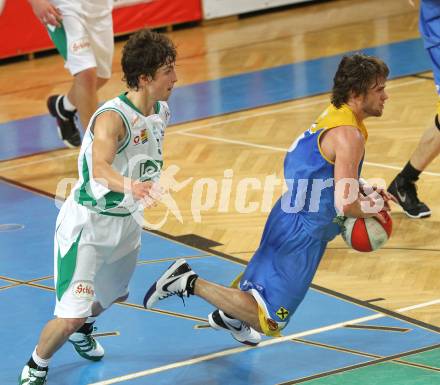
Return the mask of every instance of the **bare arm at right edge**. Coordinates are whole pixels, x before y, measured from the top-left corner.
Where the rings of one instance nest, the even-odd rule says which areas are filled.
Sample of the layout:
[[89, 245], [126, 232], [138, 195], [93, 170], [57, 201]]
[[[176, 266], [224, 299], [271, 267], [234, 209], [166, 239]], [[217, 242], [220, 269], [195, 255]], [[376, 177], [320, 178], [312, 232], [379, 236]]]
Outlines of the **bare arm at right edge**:
[[[335, 205], [339, 212], [348, 217], [356, 217], [360, 218], [375, 217], [383, 223], [383, 218], [377, 213], [383, 206], [380, 201], [380, 195], [377, 203], [369, 197], [362, 196], [359, 192], [359, 182], [358, 171], [360, 163], [364, 154], [365, 145], [365, 141], [362, 135], [357, 128], [350, 126], [341, 126], [330, 130], [323, 139], [327, 142], [324, 147], [331, 150], [331, 157], [334, 161]], [[375, 211], [365, 209], [370, 207], [374, 202], [379, 209]]]
[[113, 111], [105, 111], [98, 116], [93, 129], [94, 137], [92, 150], [93, 168], [93, 178], [99, 182], [99, 179], [104, 180], [110, 190], [123, 193], [131, 193], [135, 200], [145, 199], [150, 197], [149, 193], [154, 182], [142, 182], [133, 180], [123, 176], [115, 170], [112, 166], [113, 161], [117, 151], [119, 141], [123, 139], [125, 135], [126, 129], [122, 120], [118, 113]]

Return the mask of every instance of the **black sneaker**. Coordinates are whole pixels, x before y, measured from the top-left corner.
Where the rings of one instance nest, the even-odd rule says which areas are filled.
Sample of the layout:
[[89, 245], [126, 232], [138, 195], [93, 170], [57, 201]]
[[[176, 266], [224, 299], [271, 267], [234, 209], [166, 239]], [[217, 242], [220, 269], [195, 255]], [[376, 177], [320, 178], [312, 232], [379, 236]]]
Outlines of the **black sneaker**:
[[412, 218], [420, 218], [429, 217], [431, 214], [429, 207], [424, 203], [420, 201], [417, 195], [417, 187], [415, 183], [408, 180], [399, 175], [398, 174], [394, 180], [391, 183], [388, 188], [388, 192], [395, 196], [401, 206], [406, 214], [408, 216]]
[[76, 110], [74, 111], [67, 111], [61, 106], [63, 95], [51, 95], [47, 100], [47, 106], [49, 111], [52, 116], [56, 118], [58, 130], [59, 135], [61, 139], [67, 147], [72, 148], [79, 147], [81, 143], [80, 133], [74, 119]]

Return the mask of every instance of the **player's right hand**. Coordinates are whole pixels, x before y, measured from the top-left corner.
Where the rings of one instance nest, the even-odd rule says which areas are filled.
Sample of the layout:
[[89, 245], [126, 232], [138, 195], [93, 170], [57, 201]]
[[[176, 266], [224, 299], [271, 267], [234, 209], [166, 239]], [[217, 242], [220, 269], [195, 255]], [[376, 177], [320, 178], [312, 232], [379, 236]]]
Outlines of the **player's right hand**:
[[61, 27], [62, 15], [59, 9], [57, 8], [47, 0], [29, 0], [32, 7], [35, 15], [39, 18], [42, 23], [46, 25], [49, 24], [57, 27]]
[[163, 194], [163, 190], [157, 182], [148, 181], [144, 182], [138, 181], [133, 181], [131, 188], [131, 193], [134, 199], [142, 202], [145, 207], [149, 207], [156, 206], [158, 201], [160, 201]]

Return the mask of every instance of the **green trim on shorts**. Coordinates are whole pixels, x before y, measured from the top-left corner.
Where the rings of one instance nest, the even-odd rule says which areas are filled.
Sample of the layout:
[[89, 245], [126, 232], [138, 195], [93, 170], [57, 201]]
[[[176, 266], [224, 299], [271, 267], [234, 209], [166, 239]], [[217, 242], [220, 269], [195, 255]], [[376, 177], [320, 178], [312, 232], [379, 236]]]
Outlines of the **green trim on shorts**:
[[88, 190], [91, 190], [90, 185], [89, 169], [88, 167], [86, 155], [83, 155], [82, 174], [83, 182], [78, 190], [75, 191], [74, 198], [76, 202], [84, 206], [96, 206], [97, 202], [94, 197], [90, 194]]
[[107, 216], [120, 217], [126, 217], [132, 215], [132, 213], [131, 212], [123, 213], [117, 213], [111, 212], [101, 211], [96, 213]]
[[46, 27], [49, 35], [54, 44], [58, 51], [65, 61], [67, 61], [67, 39], [65, 30], [63, 25], [62, 23], [60, 27], [55, 27], [51, 25], [48, 24]]
[[67, 253], [62, 257], [60, 253], [60, 249], [58, 246], [57, 267], [57, 273], [56, 294], [59, 301], [60, 301], [63, 295], [69, 286], [72, 280], [75, 271], [77, 259], [78, 247], [79, 242], [82, 234], [82, 229], [75, 242], [71, 246]]

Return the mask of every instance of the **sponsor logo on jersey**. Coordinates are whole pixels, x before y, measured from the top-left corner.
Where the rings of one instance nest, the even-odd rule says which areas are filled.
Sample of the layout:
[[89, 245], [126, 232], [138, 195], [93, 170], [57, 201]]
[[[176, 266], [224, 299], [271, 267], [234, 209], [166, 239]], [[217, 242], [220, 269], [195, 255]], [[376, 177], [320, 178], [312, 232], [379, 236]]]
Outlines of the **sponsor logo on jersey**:
[[160, 175], [160, 173], [163, 163], [163, 161], [159, 160], [148, 160], [140, 163], [140, 175], [139, 177], [141, 181], [151, 180], [154, 177]]
[[88, 39], [89, 38], [83, 37], [71, 43], [70, 48], [71, 52], [75, 54], [86, 51], [86, 50], [90, 49], [90, 43]]
[[147, 129], [142, 129], [140, 133], [140, 135], [136, 135], [133, 139], [134, 146], [135, 145], [137, 145], [141, 143], [143, 144], [147, 142], [148, 140], [148, 133]]
[[140, 136], [142, 143], [143, 144], [148, 141], [148, 133], [147, 129], [142, 129], [141, 132]]
[[91, 282], [83, 281], [78, 281], [73, 284], [72, 292], [75, 297], [84, 299], [93, 300], [95, 292], [94, 291], [94, 287], [92, 283]]
[[276, 314], [281, 320], [285, 320], [288, 316], [289, 315], [289, 311], [283, 307], [282, 306], [277, 310]]

